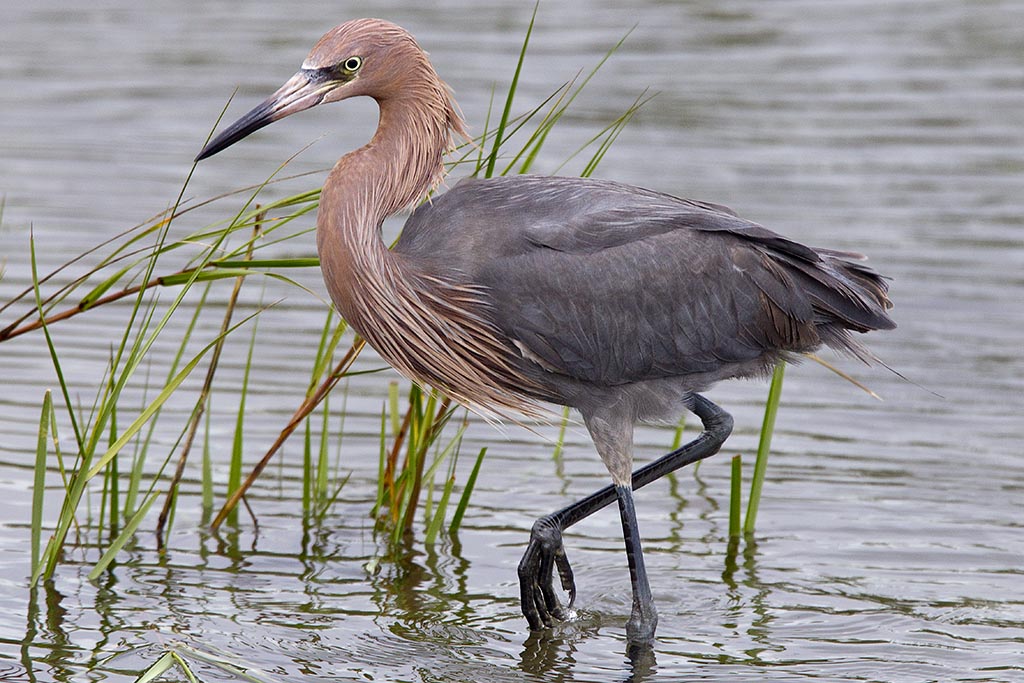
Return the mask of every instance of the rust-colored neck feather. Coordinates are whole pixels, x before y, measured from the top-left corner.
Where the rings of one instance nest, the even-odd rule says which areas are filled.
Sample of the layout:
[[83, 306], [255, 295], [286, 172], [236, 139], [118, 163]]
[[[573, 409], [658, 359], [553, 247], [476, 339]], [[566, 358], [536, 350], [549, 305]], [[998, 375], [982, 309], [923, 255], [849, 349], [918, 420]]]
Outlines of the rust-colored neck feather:
[[452, 144], [452, 131], [463, 132], [463, 124], [444, 86], [425, 59], [411, 57], [412, 67], [403, 69], [404, 83], [392, 89], [393, 95], [376, 98], [381, 111], [378, 129], [369, 144], [342, 157], [331, 171], [323, 187], [318, 218], [317, 242], [326, 284], [342, 315], [371, 342], [372, 333], [364, 318], [373, 313], [368, 307], [367, 295], [386, 284], [394, 259], [381, 241], [380, 227], [385, 218], [420, 201], [442, 178], [444, 173], [443, 158]]
[[443, 158], [452, 145], [452, 133], [465, 136], [463, 123], [446, 88], [421, 53], [402, 66], [403, 83], [377, 98], [381, 116], [376, 134], [367, 145], [341, 158], [329, 175], [323, 189], [318, 218], [317, 243], [325, 281], [332, 298], [344, 318], [398, 371], [417, 382], [430, 384], [486, 414], [507, 417], [509, 410], [534, 415], [543, 414], [535, 400], [536, 388], [516, 370], [514, 358], [486, 314], [487, 303], [481, 289], [470, 284], [450, 281], [390, 252], [381, 241], [380, 228], [385, 217], [416, 204], [444, 177]]

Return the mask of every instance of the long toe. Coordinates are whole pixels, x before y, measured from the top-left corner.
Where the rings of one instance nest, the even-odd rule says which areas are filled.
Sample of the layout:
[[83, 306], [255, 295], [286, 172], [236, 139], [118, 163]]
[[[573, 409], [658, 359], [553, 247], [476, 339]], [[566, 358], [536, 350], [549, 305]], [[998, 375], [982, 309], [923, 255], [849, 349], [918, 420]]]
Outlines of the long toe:
[[572, 610], [576, 597], [576, 589], [573, 572], [563, 546], [555, 557], [556, 565], [563, 590], [569, 595], [568, 609]]
[[554, 622], [562, 616], [562, 611], [551, 584], [551, 563], [541, 556], [531, 557], [528, 563], [521, 563], [519, 575], [521, 592], [521, 609], [532, 630], [538, 630], [552, 626]]
[[532, 630], [539, 630], [551, 625], [551, 617], [542, 587], [543, 577], [542, 565], [544, 564], [541, 548], [532, 539], [519, 565], [518, 570], [521, 598], [521, 609]]
[[553, 582], [554, 572], [557, 566], [561, 584], [570, 593], [570, 599], [574, 599], [575, 589], [571, 569], [563, 549], [560, 530], [548, 518], [541, 518], [532, 528], [530, 541], [518, 568], [521, 596], [521, 608], [532, 630], [550, 627], [556, 620], [565, 619], [565, 613], [558, 598]]

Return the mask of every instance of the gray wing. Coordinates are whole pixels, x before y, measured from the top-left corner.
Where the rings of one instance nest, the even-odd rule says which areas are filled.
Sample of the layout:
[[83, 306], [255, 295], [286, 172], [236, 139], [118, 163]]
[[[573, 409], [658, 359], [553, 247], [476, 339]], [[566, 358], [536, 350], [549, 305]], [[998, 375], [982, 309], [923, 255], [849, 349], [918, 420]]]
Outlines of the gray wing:
[[884, 286], [873, 272], [832, 251], [826, 256], [741, 218], [724, 208], [603, 181], [523, 176], [464, 183], [412, 216], [395, 250], [424, 259], [436, 259], [435, 265], [487, 287], [494, 323], [546, 369], [586, 381], [611, 384], [716, 371], [783, 351], [805, 351], [825, 343], [856, 349], [844, 330], [892, 326], [884, 312]]

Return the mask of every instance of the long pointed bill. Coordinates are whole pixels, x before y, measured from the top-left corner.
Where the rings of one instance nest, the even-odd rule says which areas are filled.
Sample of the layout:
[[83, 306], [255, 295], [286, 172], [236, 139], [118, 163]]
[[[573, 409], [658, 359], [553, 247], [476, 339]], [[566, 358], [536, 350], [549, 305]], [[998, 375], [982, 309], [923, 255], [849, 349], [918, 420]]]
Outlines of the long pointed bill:
[[262, 103], [243, 116], [210, 141], [195, 158], [197, 162], [215, 154], [271, 123], [292, 114], [312, 107], [320, 103], [328, 92], [342, 83], [333, 77], [327, 70], [315, 69], [303, 69], [297, 73], [272, 95]]

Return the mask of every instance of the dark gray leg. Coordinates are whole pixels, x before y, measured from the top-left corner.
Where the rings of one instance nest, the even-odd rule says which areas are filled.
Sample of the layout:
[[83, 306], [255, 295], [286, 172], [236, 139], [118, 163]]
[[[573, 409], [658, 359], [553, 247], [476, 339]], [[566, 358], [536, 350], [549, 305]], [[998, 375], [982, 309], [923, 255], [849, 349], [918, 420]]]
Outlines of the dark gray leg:
[[631, 616], [626, 626], [627, 638], [633, 642], [649, 642], [653, 640], [657, 624], [657, 616], [646, 571], [631, 488], [617, 485], [616, 490], [631, 581], [632, 593], [632, 609]]
[[[614, 499], [619, 501], [633, 586], [634, 608], [627, 630], [630, 639], [651, 640], [657, 619], [647, 582], [631, 493], [624, 486], [622, 496], [614, 485], [610, 485], [539, 520], [533, 526], [530, 541], [518, 568], [523, 612], [533, 630], [549, 626], [565, 616], [553, 586], [553, 572], [557, 569], [562, 587], [569, 595], [569, 608], [574, 603], [576, 591], [572, 572], [562, 544], [562, 531], [611, 503]], [[733, 418], [718, 406], [699, 394], [693, 394], [690, 410], [701, 419], [704, 430], [697, 438], [678, 449], [633, 472], [631, 489], [636, 490], [672, 471], [715, 454], [732, 431]], [[645, 633], [649, 625], [650, 636]]]

